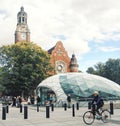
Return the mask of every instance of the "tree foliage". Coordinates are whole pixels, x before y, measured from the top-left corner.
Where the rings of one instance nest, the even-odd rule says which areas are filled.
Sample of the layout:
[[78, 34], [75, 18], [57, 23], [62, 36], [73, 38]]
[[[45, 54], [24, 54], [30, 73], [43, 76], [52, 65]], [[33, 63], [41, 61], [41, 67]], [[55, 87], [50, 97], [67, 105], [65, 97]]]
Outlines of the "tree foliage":
[[86, 72], [93, 74], [99, 75], [107, 78], [119, 84], [120, 84], [120, 59], [110, 59], [105, 63], [103, 63], [99, 62], [96, 66], [95, 64], [93, 69], [93, 67], [89, 67]]
[[2, 85], [6, 88], [6, 93], [14, 95], [21, 95], [21, 93], [24, 93], [26, 95], [33, 92], [37, 85], [44, 79], [49, 76], [49, 71], [53, 70], [50, 64], [50, 57], [46, 51], [42, 50], [43, 49], [35, 44], [26, 42], [22, 43], [20, 42], [9, 46], [4, 46], [0, 48], [0, 60], [2, 75], [0, 79], [2, 81]]

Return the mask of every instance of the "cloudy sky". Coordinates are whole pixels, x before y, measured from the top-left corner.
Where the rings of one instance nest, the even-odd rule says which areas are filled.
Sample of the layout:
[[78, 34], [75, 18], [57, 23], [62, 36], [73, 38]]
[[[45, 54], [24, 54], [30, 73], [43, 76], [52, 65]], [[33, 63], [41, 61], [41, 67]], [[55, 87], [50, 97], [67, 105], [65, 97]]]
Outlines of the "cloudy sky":
[[120, 58], [120, 0], [0, 0], [0, 46], [10, 44], [14, 44], [14, 34], [16, 29], [17, 21], [17, 14], [20, 10], [21, 6], [24, 6], [24, 10], [28, 15], [28, 24], [31, 34], [31, 41], [37, 44], [43, 48], [43, 49], [47, 50], [54, 46], [58, 40], [62, 42], [70, 58], [73, 53], [76, 55], [79, 65], [79, 70], [82, 70], [84, 72], [88, 69], [86, 68], [93, 66], [99, 62], [105, 63], [109, 58]]

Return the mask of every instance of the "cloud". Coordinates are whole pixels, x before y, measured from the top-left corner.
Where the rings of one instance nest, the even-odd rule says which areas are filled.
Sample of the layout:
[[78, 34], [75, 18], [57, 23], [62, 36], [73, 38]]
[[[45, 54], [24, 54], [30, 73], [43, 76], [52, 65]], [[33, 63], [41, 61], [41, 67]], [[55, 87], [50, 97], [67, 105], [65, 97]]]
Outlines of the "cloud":
[[[0, 28], [1, 26], [0, 35], [1, 33], [0, 40], [0, 45], [14, 44], [14, 35], [17, 23], [17, 14], [20, 10], [20, 8], [23, 4], [25, 12], [27, 12], [28, 16], [28, 24], [31, 34], [31, 41], [37, 44], [42, 47], [42, 48], [47, 50], [55, 45], [57, 41], [62, 41], [65, 48], [68, 52], [70, 56], [74, 52], [79, 59], [85, 54], [90, 52], [91, 48], [89, 43], [93, 41], [97, 43], [101, 43], [105, 42], [109, 40], [119, 40], [120, 38], [120, 33], [119, 35], [120, 27], [120, 0], [104, 0], [104, 2], [101, 0], [37, 0], [33, 1], [27, 0], [16, 0], [4, 0], [0, 1]], [[101, 50], [105, 51], [110, 50], [118, 50], [111, 47], [101, 47]], [[8, 17], [4, 20], [2, 19], [6, 17]]]
[[114, 47], [108, 46], [110, 47], [99, 47], [99, 51], [100, 50], [104, 52], [109, 52], [120, 51], [120, 48], [118, 47]]

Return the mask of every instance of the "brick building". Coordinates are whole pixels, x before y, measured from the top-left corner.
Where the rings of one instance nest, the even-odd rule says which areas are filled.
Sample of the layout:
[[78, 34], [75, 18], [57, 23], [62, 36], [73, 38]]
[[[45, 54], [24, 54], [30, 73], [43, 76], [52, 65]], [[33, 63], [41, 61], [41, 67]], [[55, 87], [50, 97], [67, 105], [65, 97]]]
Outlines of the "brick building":
[[[72, 58], [69, 57], [67, 53], [67, 52], [63, 46], [62, 42], [60, 41], [58, 41], [55, 46], [48, 50], [48, 52], [51, 56], [51, 63], [54, 69], [54, 73], [53, 74], [63, 73], [70, 72], [78, 72], [78, 67], [77, 60], [74, 54], [73, 53]], [[27, 20], [27, 14], [24, 10], [24, 6], [23, 8], [22, 6], [20, 12], [18, 12], [17, 17], [17, 24], [15, 34], [15, 43], [20, 42], [30, 42], [30, 31], [28, 27]]]
[[51, 56], [51, 63], [54, 69], [54, 74], [62, 73], [71, 72], [78, 72], [78, 67], [77, 60], [74, 54], [73, 53], [72, 58], [69, 57], [67, 52], [63, 46], [63, 43], [60, 41], [58, 41], [55, 46], [48, 50], [48, 52]]

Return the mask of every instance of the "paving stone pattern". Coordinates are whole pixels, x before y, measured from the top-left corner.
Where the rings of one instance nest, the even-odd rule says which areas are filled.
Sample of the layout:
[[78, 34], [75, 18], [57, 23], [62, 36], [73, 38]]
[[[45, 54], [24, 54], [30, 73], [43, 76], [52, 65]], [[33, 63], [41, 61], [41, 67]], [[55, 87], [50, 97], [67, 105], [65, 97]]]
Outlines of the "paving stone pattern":
[[[13, 107], [9, 106], [9, 111], [10, 112], [6, 113], [6, 120], [2, 120], [2, 106], [0, 106], [0, 126], [85, 126], [87, 125], [83, 122], [83, 118], [82, 117], [85, 111], [89, 110], [88, 109], [87, 107], [80, 107], [77, 111], [75, 107], [75, 115], [73, 118], [72, 108], [70, 108], [65, 111], [64, 108], [61, 108], [55, 107], [53, 112], [50, 107], [50, 117], [48, 118], [46, 118], [46, 107], [40, 107], [39, 112], [37, 112], [37, 107], [35, 106], [30, 106], [29, 104], [28, 109], [28, 118], [26, 119], [24, 119], [24, 107], [23, 105], [22, 113], [20, 113], [20, 108]], [[120, 109], [114, 109], [114, 113], [111, 118], [111, 121], [108, 123], [104, 123], [100, 120], [95, 120], [92, 126], [119, 126], [120, 124]]]

